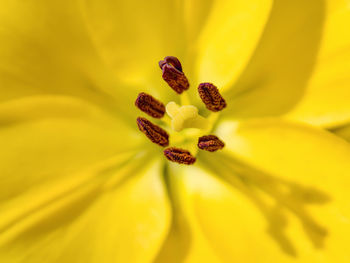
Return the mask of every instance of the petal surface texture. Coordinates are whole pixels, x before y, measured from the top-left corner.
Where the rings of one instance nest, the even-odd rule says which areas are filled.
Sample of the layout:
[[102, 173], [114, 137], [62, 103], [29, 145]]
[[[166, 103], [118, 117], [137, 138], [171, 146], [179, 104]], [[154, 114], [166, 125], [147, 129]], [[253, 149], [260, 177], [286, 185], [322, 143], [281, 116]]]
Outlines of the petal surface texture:
[[[247, 64], [257, 45], [269, 16], [272, 4], [272, 1], [268, 0], [261, 1], [255, 0], [251, 1], [237, 0], [221, 0], [217, 1], [206, 1], [212, 4], [210, 13], [206, 21], [202, 22], [204, 26], [201, 30], [194, 50], [198, 50], [197, 68], [198, 82], [212, 82], [220, 88], [226, 88], [236, 80]], [[191, 24], [191, 18], [188, 18], [188, 24]], [[193, 9], [198, 8], [194, 4]]]
[[121, 89], [116, 88], [116, 84], [95, 49], [88, 33], [77, 1], [62, 1], [54, 3], [48, 3], [44, 1], [28, 1], [24, 4], [20, 1], [10, 1], [4, 0], [1, 4], [0, 19], [1, 23], [0, 30], [0, 57], [1, 101], [30, 95], [49, 94], [55, 94], [79, 97], [98, 105], [102, 105], [107, 108], [118, 104], [116, 100], [122, 93]]
[[168, 100], [175, 95], [167, 85], [161, 78], [161, 71], [157, 65], [158, 61], [169, 55], [177, 56], [182, 62], [184, 58], [184, 49], [181, 45], [184, 33], [181, 4], [177, 1], [164, 1], [160, 0], [152, 1], [139, 1], [135, 0], [127, 1], [101, 0], [90, 0], [88, 1], [83, 1], [82, 8], [83, 9], [86, 23], [94, 44], [103, 60], [109, 67], [118, 81], [128, 86], [128, 90], [135, 92], [142, 91], [150, 93], [154, 96], [162, 100]]
[[349, 87], [350, 83], [350, 33], [347, 29], [350, 24], [350, 8], [349, 1], [344, 0], [326, 1], [326, 14], [320, 47], [314, 69], [302, 98], [292, 110], [287, 115], [289, 118], [296, 119], [316, 125], [327, 127], [335, 127], [349, 122], [350, 116], [350, 91]]
[[134, 262], [153, 261], [165, 237], [170, 211], [162, 182], [159, 178], [160, 164], [149, 157], [156, 154], [142, 147], [143, 137], [135, 129], [133, 100], [135, 95], [117, 78], [96, 49], [89, 30], [85, 23], [85, 18], [80, 1], [1, 1], [0, 17], [0, 139], [1, 147], [0, 179], [1, 183], [0, 200], [0, 262], [125, 262], [130, 260]]
[[324, 1], [314, 0], [305, 2], [300, 0], [294, 1], [277, 1], [273, 4], [269, 18], [259, 42], [250, 62], [240, 77], [224, 95], [230, 102], [229, 109], [225, 114], [239, 118], [279, 115], [285, 115], [290, 119], [295, 119], [315, 125], [327, 127], [333, 127], [343, 124], [350, 118], [348, 81], [349, 71], [348, 47], [350, 43], [350, 35], [346, 28], [350, 22], [349, 17], [350, 8], [347, 1]]
[[[45, 197], [46, 203], [40, 204], [39, 209], [32, 209], [13, 222], [4, 222], [7, 218], [12, 216], [11, 209], [2, 209], [1, 228], [2, 232], [0, 254], [1, 262], [144, 262], [150, 262], [155, 256], [165, 237], [169, 216], [169, 212], [163, 186], [159, 178], [159, 164], [153, 162], [149, 167], [139, 167], [139, 174], [135, 168], [120, 169], [120, 164], [106, 164], [84, 173], [84, 176], [94, 175], [94, 180], [82, 181], [71, 190], [55, 179], [55, 184], [41, 184], [42, 189], [36, 189], [35, 194], [23, 194], [6, 205], [24, 210], [37, 199]], [[77, 180], [65, 180], [73, 187]], [[114, 177], [107, 183], [103, 181], [107, 176]], [[124, 174], [128, 179], [119, 178]]]
[[279, 115], [285, 113], [297, 103], [303, 95], [309, 79], [313, 71], [320, 44], [325, 16], [325, 2], [317, 0], [305, 1], [300, 0], [292, 1], [276, 0], [273, 3], [269, 17], [263, 32], [246, 68], [229, 90], [226, 91], [223, 95], [228, 102], [228, 107], [225, 114], [239, 118], [256, 117], [274, 115]]

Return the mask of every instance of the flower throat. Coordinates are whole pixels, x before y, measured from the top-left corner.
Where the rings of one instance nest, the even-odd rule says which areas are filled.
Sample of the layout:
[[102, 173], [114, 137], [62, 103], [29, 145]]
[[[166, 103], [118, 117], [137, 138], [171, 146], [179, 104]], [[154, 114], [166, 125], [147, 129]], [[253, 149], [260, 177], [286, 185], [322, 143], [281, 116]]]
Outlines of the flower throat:
[[[205, 130], [209, 127], [208, 120], [199, 114], [198, 110], [195, 106], [189, 105], [178, 106], [174, 101], [169, 102], [166, 106], [161, 102], [149, 94], [142, 92], [137, 97], [135, 104], [139, 109], [151, 117], [158, 119], [162, 119], [166, 113], [171, 119], [171, 127], [175, 132], [179, 132], [187, 128], [193, 128]], [[162, 71], [162, 77], [167, 84], [179, 95], [188, 90], [190, 86], [188, 79], [183, 72], [181, 63], [176, 57], [168, 56], [163, 60], [159, 61], [159, 65]], [[226, 103], [216, 86], [211, 83], [201, 83], [198, 87], [198, 92], [201, 99], [207, 109], [213, 112], [217, 112], [222, 110], [226, 107]], [[145, 134], [150, 141], [162, 147], [169, 146], [169, 134], [162, 128], [143, 117], [137, 117], [137, 124], [140, 131]], [[168, 160], [176, 163], [189, 165], [195, 163], [196, 159], [187, 149], [173, 147], [169, 147], [162, 151]], [[208, 134], [198, 138], [197, 149], [214, 152], [223, 148], [225, 144], [216, 136], [212, 134]]]

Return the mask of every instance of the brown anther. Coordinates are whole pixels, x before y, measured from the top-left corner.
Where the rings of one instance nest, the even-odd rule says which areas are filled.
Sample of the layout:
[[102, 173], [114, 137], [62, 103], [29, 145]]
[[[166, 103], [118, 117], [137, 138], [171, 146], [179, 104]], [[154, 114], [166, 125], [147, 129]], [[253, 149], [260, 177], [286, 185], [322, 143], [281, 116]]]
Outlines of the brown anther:
[[147, 114], [152, 117], [157, 118], [161, 118], [164, 116], [165, 112], [165, 108], [164, 104], [159, 101], [150, 95], [143, 92], [138, 95], [138, 96], [135, 102], [135, 104], [139, 109]]
[[213, 135], [207, 135], [198, 138], [198, 146], [200, 149], [212, 152], [216, 151], [223, 148], [225, 145], [217, 136]]
[[184, 73], [183, 73], [181, 64], [179, 60], [175, 57], [171, 56], [167, 56], [163, 60], [159, 61], [159, 65], [162, 70], [163, 74], [162, 75], [163, 78], [173, 90], [179, 94], [181, 94], [181, 93], [189, 88], [189, 83]]
[[201, 98], [203, 102], [206, 106], [206, 108], [214, 112], [220, 111], [226, 107], [226, 103], [216, 86], [215, 86], [211, 83], [201, 83], [198, 88], [198, 91]]
[[163, 68], [164, 64], [169, 64], [176, 68], [178, 71], [182, 72], [182, 66], [180, 62], [177, 57], [172, 56], [168, 56], [164, 58], [164, 60], [159, 61], [159, 65], [161, 69]]
[[193, 156], [191, 154], [189, 151], [183, 149], [172, 147], [165, 149], [164, 152], [165, 157], [170, 161], [179, 163], [180, 164], [184, 164], [189, 165], [193, 164], [196, 160], [197, 159]]
[[167, 132], [158, 126], [154, 124], [145, 118], [141, 117], [137, 117], [137, 124], [139, 128], [152, 142], [164, 147], [169, 145], [169, 136]]

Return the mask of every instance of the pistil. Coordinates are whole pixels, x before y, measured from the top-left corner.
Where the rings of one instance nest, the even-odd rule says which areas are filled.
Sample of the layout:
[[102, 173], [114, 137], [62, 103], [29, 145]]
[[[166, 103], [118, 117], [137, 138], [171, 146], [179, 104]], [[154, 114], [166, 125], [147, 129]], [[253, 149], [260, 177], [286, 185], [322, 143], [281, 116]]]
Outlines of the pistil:
[[193, 128], [204, 129], [208, 127], [208, 123], [204, 117], [203, 117], [198, 114], [198, 110], [195, 106], [189, 105], [181, 106], [181, 107], [174, 102], [169, 102], [166, 106], [166, 111], [168, 115], [172, 118], [171, 125], [173, 130], [177, 132], [178, 132], [186, 128]]

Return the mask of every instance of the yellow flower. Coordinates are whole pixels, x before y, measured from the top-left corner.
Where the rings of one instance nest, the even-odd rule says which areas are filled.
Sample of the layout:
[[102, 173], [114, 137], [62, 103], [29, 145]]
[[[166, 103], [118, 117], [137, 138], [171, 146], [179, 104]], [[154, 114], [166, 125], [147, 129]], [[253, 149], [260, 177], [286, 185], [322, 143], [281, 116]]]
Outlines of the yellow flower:
[[[350, 144], [322, 128], [332, 129], [344, 137], [349, 136], [350, 104], [350, 30], [350, 4], [348, 0], [207, 0], [173, 1], [63, 0], [59, 1], [35, 0], [1, 0], [0, 5], [0, 183], [0, 262], [12, 263], [93, 262], [335, 262], [350, 262], [350, 255], [347, 251], [350, 238], [350, 207], [349, 202]], [[214, 132], [227, 144], [223, 150], [215, 153], [198, 152], [196, 165], [187, 166], [170, 163], [164, 158], [161, 147], [150, 143], [138, 130], [134, 120], [140, 114], [133, 104], [138, 93], [144, 91], [166, 102], [180, 100], [162, 79], [156, 62], [168, 55], [180, 57], [191, 84], [188, 94], [192, 104], [203, 107], [196, 92], [196, 85], [202, 82], [212, 82], [219, 87], [228, 107], [218, 115]]]

